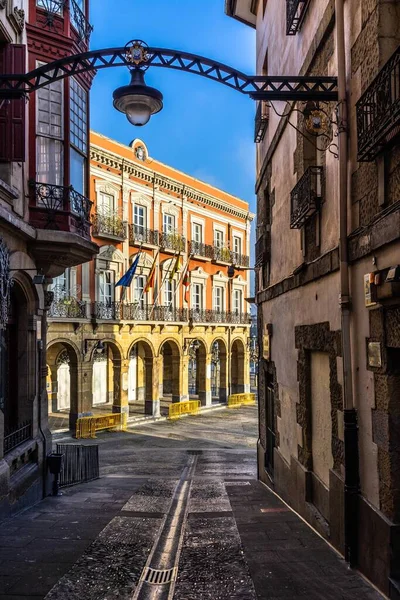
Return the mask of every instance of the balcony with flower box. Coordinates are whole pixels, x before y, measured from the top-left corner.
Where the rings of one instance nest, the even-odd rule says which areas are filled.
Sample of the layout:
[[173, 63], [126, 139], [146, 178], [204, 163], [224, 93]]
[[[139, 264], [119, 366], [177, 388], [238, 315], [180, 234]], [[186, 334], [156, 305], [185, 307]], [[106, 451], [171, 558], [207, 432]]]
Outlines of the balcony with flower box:
[[216, 262], [226, 264], [231, 264], [232, 262], [231, 252], [229, 248], [225, 246], [214, 246], [213, 249], [213, 258], [214, 262]]
[[108, 239], [112, 239], [116, 241], [123, 241], [127, 238], [126, 231], [126, 224], [117, 213], [109, 213], [98, 212], [94, 214], [93, 219], [92, 232], [95, 237]]
[[159, 235], [159, 245], [161, 250], [174, 253], [179, 252], [184, 252], [186, 248], [186, 241], [185, 237], [175, 232], [160, 232]]
[[[90, 212], [92, 204], [90, 200], [78, 192], [71, 186], [67, 187], [34, 181], [29, 181], [29, 223], [37, 230], [35, 243], [32, 250], [43, 272], [53, 277], [61, 273], [68, 267], [74, 266], [90, 260], [98, 253], [98, 246], [91, 241], [90, 226]], [[52, 262], [54, 262], [54, 268], [51, 273], [49, 269]]]

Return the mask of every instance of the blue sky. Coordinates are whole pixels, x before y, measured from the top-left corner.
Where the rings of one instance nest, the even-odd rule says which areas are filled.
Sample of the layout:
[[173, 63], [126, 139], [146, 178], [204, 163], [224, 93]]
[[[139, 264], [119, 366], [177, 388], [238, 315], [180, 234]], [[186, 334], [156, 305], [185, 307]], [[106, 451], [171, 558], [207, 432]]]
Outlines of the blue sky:
[[[129, 72], [123, 68], [101, 70], [95, 78], [91, 96], [91, 127], [97, 131], [126, 144], [136, 137], [142, 138], [149, 147], [150, 156], [221, 188], [250, 202], [251, 210], [255, 210], [254, 184], [255, 180], [255, 147], [253, 141], [255, 103], [245, 96], [220, 84], [196, 75], [160, 68], [150, 68], [146, 76], [146, 83], [160, 89], [164, 96], [164, 109], [143, 128], [136, 128], [129, 124], [124, 116], [112, 108], [112, 93], [115, 88], [129, 83]], [[148, 45], [183, 50], [215, 59], [247, 73], [255, 73], [255, 34], [253, 30], [227, 17], [224, 12], [224, 0], [102, 0], [91, 2], [91, 21], [94, 26], [91, 42], [91, 49], [122, 46], [132, 39], [143, 39]]]

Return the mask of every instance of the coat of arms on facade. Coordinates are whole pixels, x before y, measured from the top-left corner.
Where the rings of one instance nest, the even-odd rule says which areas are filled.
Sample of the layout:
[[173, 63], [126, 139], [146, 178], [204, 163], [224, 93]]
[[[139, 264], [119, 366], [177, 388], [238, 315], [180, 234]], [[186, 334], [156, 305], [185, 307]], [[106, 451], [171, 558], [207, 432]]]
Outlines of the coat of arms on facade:
[[144, 66], [144, 63], [146, 63], [149, 57], [147, 50], [148, 46], [140, 40], [133, 40], [126, 45], [126, 57], [127, 61], [135, 67]]
[[137, 146], [135, 149], [135, 156], [136, 156], [138, 160], [145, 161], [146, 159], [146, 152], [144, 147], [142, 146]]

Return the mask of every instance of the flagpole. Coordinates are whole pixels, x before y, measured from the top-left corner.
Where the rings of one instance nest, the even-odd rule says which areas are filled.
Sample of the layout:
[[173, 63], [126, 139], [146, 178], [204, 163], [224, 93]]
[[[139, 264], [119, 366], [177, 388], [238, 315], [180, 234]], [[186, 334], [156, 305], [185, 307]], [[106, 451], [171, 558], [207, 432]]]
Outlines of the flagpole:
[[179, 289], [179, 287], [187, 271], [191, 256], [189, 255], [187, 260], [186, 264], [185, 264], [179, 279], [177, 283], [177, 286], [174, 295], [174, 299]]
[[[149, 320], [153, 313], [158, 300], [158, 298], [163, 287], [163, 285], [171, 270], [172, 265], [176, 256], [176, 252], [174, 252], [174, 255], [172, 259], [171, 258], [171, 263], [160, 285], [158, 290], [157, 291], [157, 295], [155, 300], [154, 300], [152, 309], [150, 313], [149, 318]], [[178, 251], [178, 256], [180, 255], [180, 251]]]
[[[144, 291], [146, 290], [147, 280], [146, 283], [143, 288], [143, 290], [140, 296], [137, 307], [136, 308], [134, 313], [133, 320], [135, 320], [140, 306], [141, 300], [142, 302], [143, 296], [148, 292]], [[157, 259], [159, 252], [159, 250], [156, 254], [156, 255], [153, 260], [155, 261]]]

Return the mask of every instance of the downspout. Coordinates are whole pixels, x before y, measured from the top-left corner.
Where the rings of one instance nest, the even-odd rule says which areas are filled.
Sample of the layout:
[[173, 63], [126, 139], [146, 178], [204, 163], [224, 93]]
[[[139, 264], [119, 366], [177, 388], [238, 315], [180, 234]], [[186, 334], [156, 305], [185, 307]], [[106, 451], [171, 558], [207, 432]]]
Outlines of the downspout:
[[348, 119], [346, 77], [346, 65], [344, 19], [344, 0], [335, 0], [338, 74], [338, 116], [339, 128], [338, 133], [339, 155], [339, 219], [340, 291], [341, 324], [342, 336], [343, 384], [344, 432], [344, 467], [345, 473], [344, 496], [344, 537], [345, 559], [353, 568], [357, 563], [358, 539], [358, 506], [359, 484], [358, 437], [357, 412], [354, 406], [352, 370], [350, 313], [351, 315], [350, 285], [347, 238], [348, 232]]

